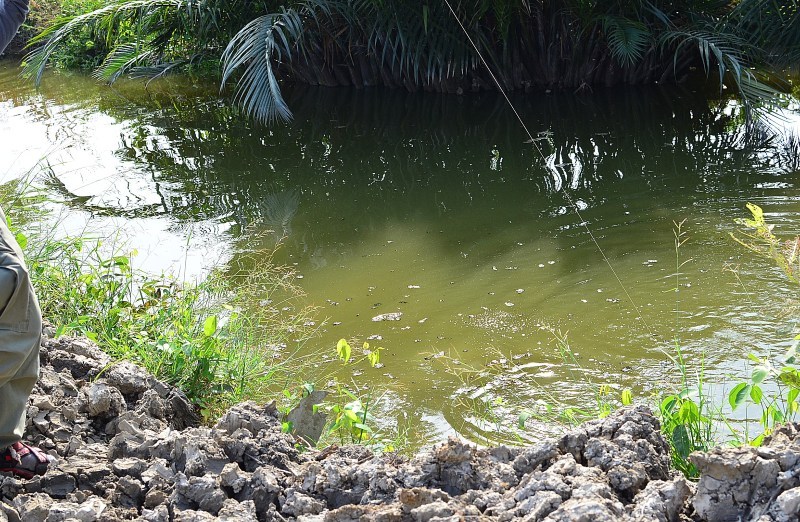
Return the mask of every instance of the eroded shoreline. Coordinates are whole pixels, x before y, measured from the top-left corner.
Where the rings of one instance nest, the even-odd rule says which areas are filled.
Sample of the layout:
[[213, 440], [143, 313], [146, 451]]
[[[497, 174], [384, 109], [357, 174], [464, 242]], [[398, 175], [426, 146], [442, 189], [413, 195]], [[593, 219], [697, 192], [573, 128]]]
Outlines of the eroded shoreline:
[[85, 338], [44, 339], [41, 355], [43, 373], [31, 398], [26, 438], [59, 457], [58, 466], [43, 477], [27, 481], [0, 474], [1, 520], [50, 521], [138, 520], [159, 521], [225, 520], [234, 521], [302, 520], [309, 521], [381, 520], [390, 521], [524, 520], [529, 521], [676, 520], [796, 520], [800, 514], [800, 434], [796, 425], [783, 426], [759, 448], [721, 449], [691, 457], [702, 474], [696, 485], [670, 468], [669, 447], [659, 431], [658, 421], [645, 407], [623, 408], [605, 419], [589, 422], [556, 439], [528, 447], [481, 449], [454, 439], [410, 458], [392, 454], [374, 455], [368, 448], [355, 446], [298, 452], [291, 436], [283, 433], [276, 408], [246, 402], [233, 407], [211, 428], [201, 426], [184, 396], [131, 363], [111, 364], [111, 359]]

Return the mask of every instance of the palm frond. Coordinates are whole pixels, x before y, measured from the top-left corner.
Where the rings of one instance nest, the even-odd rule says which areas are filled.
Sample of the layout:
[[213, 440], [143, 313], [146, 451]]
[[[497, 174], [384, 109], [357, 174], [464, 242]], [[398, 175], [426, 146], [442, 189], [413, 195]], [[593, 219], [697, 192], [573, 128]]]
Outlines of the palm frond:
[[92, 76], [99, 80], [104, 81], [109, 84], [113, 83], [122, 75], [126, 73], [134, 67], [144, 63], [154, 56], [154, 50], [140, 45], [136, 42], [121, 44], [111, 51], [100, 66], [93, 72]]
[[651, 32], [644, 23], [617, 16], [603, 16], [600, 20], [605, 34], [609, 48], [615, 60], [621, 65], [633, 65], [640, 60], [653, 44], [653, 38]]
[[719, 76], [720, 87], [721, 89], [727, 76], [733, 81], [747, 110], [748, 119], [752, 116], [752, 109], [757, 106], [773, 107], [779, 104], [782, 98], [782, 93], [760, 79], [755, 70], [748, 52], [749, 46], [745, 40], [735, 35], [720, 31], [713, 32], [700, 30], [691, 30], [685, 31], [673, 30], [662, 34], [662, 43], [673, 46], [676, 58], [685, 46], [693, 44], [697, 46], [700, 59], [708, 76], [715, 66]]
[[800, 0], [740, 0], [736, 5], [730, 16], [740, 34], [746, 35], [749, 43], [763, 51], [765, 61], [777, 66], [796, 65], [800, 60]]
[[78, 16], [62, 18], [55, 22], [39, 35], [30, 41], [29, 46], [41, 45], [28, 53], [24, 59], [23, 76], [27, 78], [33, 78], [37, 87], [41, 82], [42, 76], [48, 62], [52, 55], [66, 39], [82, 30], [88, 26], [95, 26], [108, 28], [118, 24], [119, 20], [149, 11], [170, 7], [178, 8], [195, 0], [122, 0], [108, 5], [104, 7]]
[[274, 68], [274, 62], [280, 63], [283, 57], [290, 60], [293, 52], [298, 47], [303, 36], [303, 21], [300, 13], [292, 9], [285, 9], [279, 13], [265, 15], [255, 19], [243, 27], [231, 40], [222, 55], [223, 65], [223, 86], [237, 69], [243, 68], [243, 72], [237, 83], [235, 99], [242, 107], [245, 113], [262, 122], [271, 123], [278, 120], [287, 121], [292, 120], [292, 114], [282, 95]]

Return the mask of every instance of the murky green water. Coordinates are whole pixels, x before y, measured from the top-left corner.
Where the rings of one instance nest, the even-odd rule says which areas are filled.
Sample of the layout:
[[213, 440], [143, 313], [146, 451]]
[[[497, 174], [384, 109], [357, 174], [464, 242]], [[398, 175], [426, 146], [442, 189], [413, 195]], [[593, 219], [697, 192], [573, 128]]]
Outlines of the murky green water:
[[[272, 250], [279, 238], [285, 237], [279, 260], [296, 265], [309, 302], [320, 307], [319, 318], [327, 320], [312, 345], [333, 347], [340, 337], [368, 338], [385, 349], [382, 368], [366, 370], [358, 379], [391, 386], [382, 404], [387, 424], [411, 425], [432, 440], [454, 431], [480, 441], [494, 427], [463, 407], [464, 403], [491, 405], [495, 414], [513, 423], [514, 406], [554, 397], [577, 405], [587, 391], [582, 379], [632, 387], [639, 398], [662, 389], [676, 377], [666, 354], [677, 337], [692, 358], [705, 352], [707, 370], [717, 377], [741, 368], [745, 353], [784, 349], [789, 341], [786, 319], [775, 319], [794, 294], [777, 270], [747, 254], [728, 237], [748, 200], [760, 204], [782, 235], [800, 233], [800, 151], [792, 152], [787, 136], [800, 131], [796, 116], [782, 122], [784, 135], [747, 147], [734, 104], [698, 102], [689, 92], [648, 90], [597, 92], [590, 96], [531, 96], [514, 100], [545, 156], [543, 161], [502, 99], [492, 94], [459, 97], [384, 91], [297, 89], [290, 97], [297, 118], [292, 125], [268, 129], [247, 123], [213, 97], [213, 87], [178, 82], [105, 88], [79, 76], [51, 76], [39, 94], [26, 86], [9, 66], [0, 69], [0, 159], [7, 178], [26, 172], [45, 153], [52, 167], [46, 185], [65, 200], [64, 229], [124, 227], [141, 253], [140, 262], [155, 271], [173, 266], [195, 274], [216, 263], [234, 262], [242, 253]], [[501, 368], [496, 377], [468, 387], [442, 369], [448, 354], [478, 368]], [[567, 332], [582, 368], [576, 377], [542, 324]], [[676, 295], [673, 222], [684, 220], [689, 240], [680, 253], [685, 261]], [[373, 321], [377, 315], [402, 312], [400, 321]], [[738, 267], [744, 287], [728, 269]]]

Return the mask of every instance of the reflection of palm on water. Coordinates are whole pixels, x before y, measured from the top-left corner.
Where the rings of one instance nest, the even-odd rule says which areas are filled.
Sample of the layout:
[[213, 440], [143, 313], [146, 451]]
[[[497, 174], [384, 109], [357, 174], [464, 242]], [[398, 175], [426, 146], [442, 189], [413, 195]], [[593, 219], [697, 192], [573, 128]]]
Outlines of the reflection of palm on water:
[[272, 229], [279, 238], [289, 237], [292, 233], [291, 222], [296, 213], [299, 206], [299, 195], [295, 188], [274, 193], [266, 194], [263, 199], [257, 202], [259, 213], [263, 220], [265, 225]]

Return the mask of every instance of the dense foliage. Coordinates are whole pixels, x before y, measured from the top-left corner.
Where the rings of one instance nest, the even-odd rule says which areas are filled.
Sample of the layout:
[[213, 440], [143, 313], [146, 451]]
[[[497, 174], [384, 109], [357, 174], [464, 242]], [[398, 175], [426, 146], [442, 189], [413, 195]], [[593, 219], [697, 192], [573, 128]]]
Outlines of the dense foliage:
[[280, 92], [280, 80], [293, 80], [322, 85], [387, 86], [453, 92], [502, 87], [509, 90], [538, 88], [586, 90], [598, 85], [635, 84], [678, 81], [696, 69], [735, 86], [746, 103], [772, 101], [783, 87], [775, 72], [800, 62], [800, 12], [797, 0], [637, 0], [604, 2], [581, 0], [542, 1], [520, 0], [282, 0], [234, 1], [204, 0], [116, 0], [94, 11], [58, 20], [31, 42], [37, 47], [27, 58], [26, 71], [39, 82], [47, 61], [79, 31], [88, 31], [107, 52], [95, 75], [109, 83], [126, 73], [154, 78], [180, 68], [222, 61], [222, 82], [236, 81], [236, 100], [246, 113], [262, 121], [291, 118], [291, 113]]

